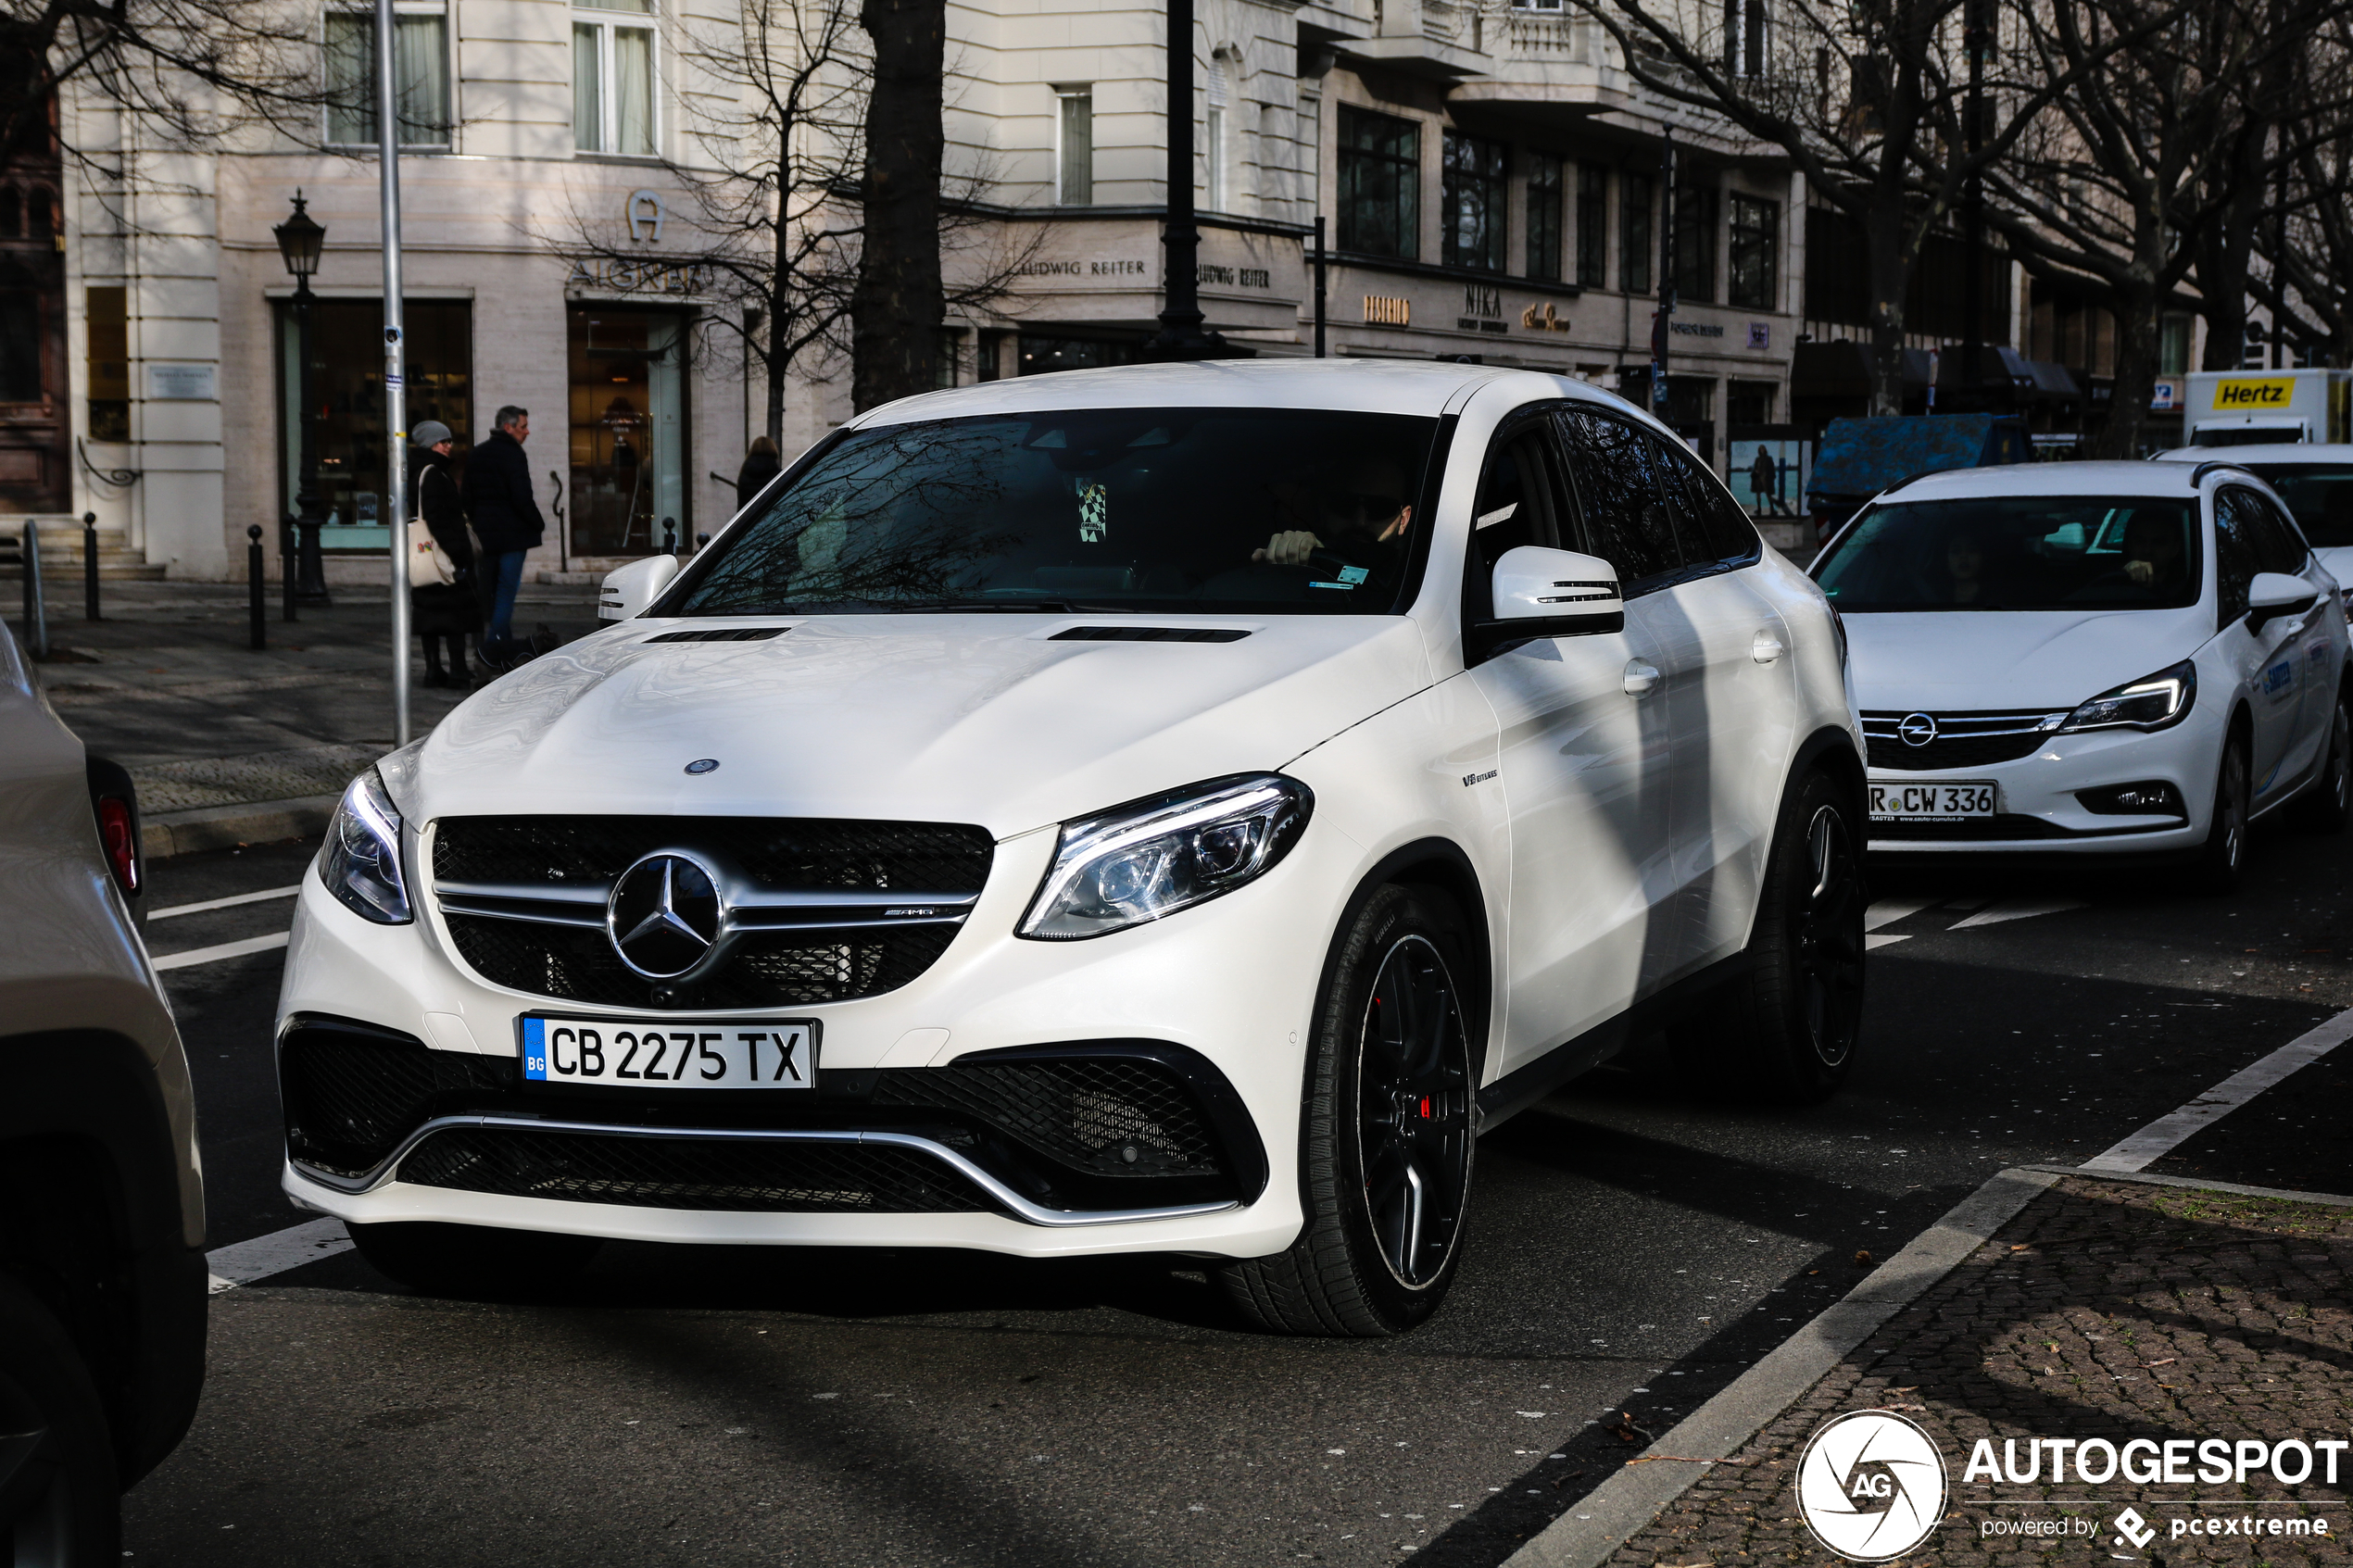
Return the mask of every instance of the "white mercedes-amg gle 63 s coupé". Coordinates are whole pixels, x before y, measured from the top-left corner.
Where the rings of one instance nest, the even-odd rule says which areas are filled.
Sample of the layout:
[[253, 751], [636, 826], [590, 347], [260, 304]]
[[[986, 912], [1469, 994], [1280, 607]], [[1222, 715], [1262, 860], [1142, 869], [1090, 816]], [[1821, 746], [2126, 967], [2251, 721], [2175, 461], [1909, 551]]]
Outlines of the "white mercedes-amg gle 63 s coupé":
[[1445, 1293], [1462, 1252], [1478, 1135], [1641, 1036], [1665, 1035], [1695, 1082], [1795, 1101], [1831, 1094], [1852, 1064], [1862, 994], [1866, 771], [1837, 617], [1681, 441], [1626, 403], [1571, 380], [1478, 366], [1286, 360], [1077, 371], [946, 391], [869, 411], [810, 449], [686, 564], [660, 555], [607, 580], [606, 627], [505, 677], [351, 784], [299, 903], [278, 1024], [290, 1195], [347, 1222], [370, 1261], [419, 1287], [489, 1290], [552, 1281], [606, 1240], [985, 1249], [1032, 1257], [1151, 1251], [1208, 1260], [1245, 1314], [1283, 1332], [1380, 1336], [1419, 1323]]

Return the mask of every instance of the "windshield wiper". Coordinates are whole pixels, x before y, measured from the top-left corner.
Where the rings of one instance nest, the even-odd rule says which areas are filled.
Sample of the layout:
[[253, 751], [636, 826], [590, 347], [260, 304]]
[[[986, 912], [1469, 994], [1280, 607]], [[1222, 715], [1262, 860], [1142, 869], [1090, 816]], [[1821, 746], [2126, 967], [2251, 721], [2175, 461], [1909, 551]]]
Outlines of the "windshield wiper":
[[1110, 613], [1113, 608], [1059, 599], [975, 598], [940, 600], [918, 604], [876, 605], [875, 608], [890, 613], [907, 613], [981, 611], [1075, 613]]

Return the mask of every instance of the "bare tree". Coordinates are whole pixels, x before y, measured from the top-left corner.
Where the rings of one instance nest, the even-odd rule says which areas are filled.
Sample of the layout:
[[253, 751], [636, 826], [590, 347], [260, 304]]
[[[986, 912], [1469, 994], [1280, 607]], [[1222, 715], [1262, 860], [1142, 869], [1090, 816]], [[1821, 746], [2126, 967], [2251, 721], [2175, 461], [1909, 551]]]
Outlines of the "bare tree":
[[[2353, 18], [2332, 13], [2296, 58], [2296, 121], [2309, 132], [2286, 148], [2260, 218], [2251, 225], [2253, 248], [2265, 266], [2247, 271], [2247, 292], [2270, 309], [2275, 332], [2318, 349], [2335, 366], [2353, 366]], [[2245, 345], [2243, 306], [2240, 327], [2230, 345], [2233, 365]]]
[[[1971, 182], [2007, 156], [2018, 135], [2069, 86], [2082, 67], [2068, 65], [2056, 77], [2021, 74], [1997, 40], [1993, 0], [1776, 0], [1768, 12], [1747, 6], [1648, 8], [1642, 0], [1569, 0], [1609, 32], [1635, 82], [1661, 99], [1719, 116], [1733, 134], [1784, 151], [1818, 198], [1852, 219], [1864, 237], [1869, 280], [1873, 414], [1899, 412], [1906, 297], [1928, 236], [1949, 227]], [[1987, 101], [2003, 106], [2006, 124], [1967, 123], [1970, 46], [1977, 46]]]

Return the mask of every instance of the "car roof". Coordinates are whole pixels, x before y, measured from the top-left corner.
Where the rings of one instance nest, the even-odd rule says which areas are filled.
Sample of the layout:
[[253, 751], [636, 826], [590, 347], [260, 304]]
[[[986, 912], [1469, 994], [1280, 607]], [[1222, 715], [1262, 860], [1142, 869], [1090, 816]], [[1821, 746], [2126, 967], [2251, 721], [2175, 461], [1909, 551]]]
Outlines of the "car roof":
[[1525, 380], [1528, 398], [1580, 397], [1631, 411], [1622, 399], [1573, 379], [1508, 368], [1420, 360], [1289, 358], [1110, 367], [1001, 380], [913, 396], [879, 407], [853, 421], [860, 426], [1003, 413], [1040, 413], [1084, 408], [1210, 407], [1353, 410], [1435, 417], [1460, 404], [1465, 394], [1491, 383]]
[[2267, 467], [2342, 464], [2353, 469], [2353, 444], [2266, 443], [2214, 446], [2191, 446], [2157, 453], [2154, 460], [2171, 462], [2210, 461], [2237, 464], [2258, 470]]
[[2006, 496], [2040, 497], [2158, 496], [2182, 499], [2191, 493], [2179, 468], [2141, 461], [2089, 460], [2024, 463], [1945, 470], [1917, 478], [1883, 493], [1881, 499], [1903, 502]]

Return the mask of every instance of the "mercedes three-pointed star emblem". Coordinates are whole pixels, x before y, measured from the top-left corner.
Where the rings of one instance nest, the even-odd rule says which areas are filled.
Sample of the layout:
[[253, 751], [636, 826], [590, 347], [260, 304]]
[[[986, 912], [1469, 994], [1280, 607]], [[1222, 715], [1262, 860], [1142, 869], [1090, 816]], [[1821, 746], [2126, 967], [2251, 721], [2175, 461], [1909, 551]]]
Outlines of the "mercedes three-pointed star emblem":
[[713, 954], [723, 932], [723, 911], [717, 874], [698, 859], [678, 852], [665, 851], [648, 855], [632, 865], [616, 882], [608, 901], [606, 926], [615, 952], [631, 971], [649, 980], [673, 980], [700, 968]]

